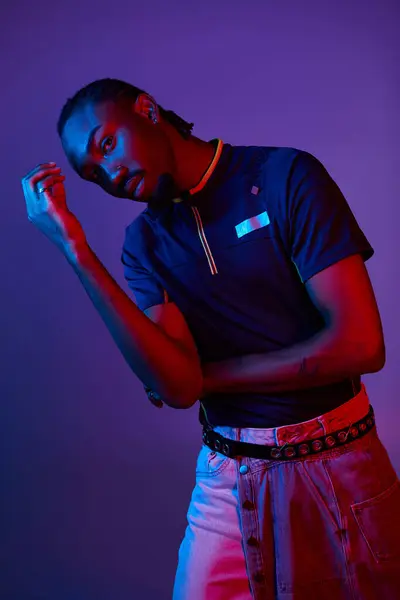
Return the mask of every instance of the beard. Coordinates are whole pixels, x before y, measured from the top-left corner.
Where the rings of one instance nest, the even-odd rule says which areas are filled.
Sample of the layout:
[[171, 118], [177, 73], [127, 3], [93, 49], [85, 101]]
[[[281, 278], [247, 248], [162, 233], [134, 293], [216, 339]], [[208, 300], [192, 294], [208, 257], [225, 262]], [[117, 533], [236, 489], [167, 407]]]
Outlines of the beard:
[[182, 190], [179, 189], [173, 177], [170, 173], [163, 173], [159, 178], [155, 189], [149, 201], [152, 206], [165, 206], [172, 202], [176, 198], [182, 197]]

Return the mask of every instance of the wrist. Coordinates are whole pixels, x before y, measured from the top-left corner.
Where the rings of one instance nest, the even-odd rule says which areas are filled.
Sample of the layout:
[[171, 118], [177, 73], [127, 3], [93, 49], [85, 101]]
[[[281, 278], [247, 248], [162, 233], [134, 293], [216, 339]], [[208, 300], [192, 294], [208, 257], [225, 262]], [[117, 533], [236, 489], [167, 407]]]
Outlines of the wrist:
[[85, 240], [73, 241], [71, 240], [63, 246], [63, 252], [66, 258], [71, 265], [75, 267], [82, 266], [86, 264], [92, 253], [92, 251], [88, 243], [85, 238]]

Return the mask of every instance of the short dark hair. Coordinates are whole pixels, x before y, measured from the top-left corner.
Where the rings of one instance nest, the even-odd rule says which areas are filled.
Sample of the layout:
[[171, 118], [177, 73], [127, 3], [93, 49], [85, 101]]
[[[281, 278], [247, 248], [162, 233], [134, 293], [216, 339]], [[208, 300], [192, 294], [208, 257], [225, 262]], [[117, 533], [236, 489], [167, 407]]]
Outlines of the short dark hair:
[[[78, 90], [72, 98], [68, 98], [61, 111], [57, 124], [57, 130], [59, 137], [61, 137], [66, 123], [76, 109], [84, 104], [88, 100], [95, 102], [113, 101], [114, 102], [130, 100], [134, 102], [141, 93], [147, 93], [143, 90], [124, 81], [112, 78], [103, 78], [92, 82]], [[186, 139], [190, 136], [194, 125], [193, 123], [188, 123], [172, 111], [166, 110], [158, 105], [161, 116], [177, 129], [178, 132]]]

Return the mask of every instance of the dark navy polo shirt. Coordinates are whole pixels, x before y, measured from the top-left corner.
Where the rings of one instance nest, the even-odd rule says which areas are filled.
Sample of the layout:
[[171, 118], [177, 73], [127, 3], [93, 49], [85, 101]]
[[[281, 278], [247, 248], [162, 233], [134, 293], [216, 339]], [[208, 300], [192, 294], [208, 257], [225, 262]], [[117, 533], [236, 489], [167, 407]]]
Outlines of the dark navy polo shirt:
[[[243, 355], [276, 351], [308, 339], [324, 327], [323, 318], [310, 299], [304, 284], [309, 278], [345, 257], [360, 253], [366, 261], [374, 252], [339, 188], [320, 161], [305, 151], [283, 147], [237, 147], [217, 141], [215, 160], [202, 183], [180, 203], [168, 202], [156, 205], [152, 203], [127, 227], [122, 256], [126, 279], [141, 310], [168, 301], [175, 303], [183, 314], [195, 341], [202, 363], [213, 362]], [[360, 388], [360, 378], [311, 389], [276, 393], [246, 393], [212, 394], [201, 401], [210, 424], [242, 427], [275, 427], [307, 420], [333, 409], [351, 398]]]

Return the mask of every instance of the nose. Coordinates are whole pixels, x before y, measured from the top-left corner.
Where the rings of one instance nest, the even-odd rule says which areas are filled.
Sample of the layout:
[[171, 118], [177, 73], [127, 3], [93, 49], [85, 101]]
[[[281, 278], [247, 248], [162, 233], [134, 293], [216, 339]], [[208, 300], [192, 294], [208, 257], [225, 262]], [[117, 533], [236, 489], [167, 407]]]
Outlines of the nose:
[[119, 165], [109, 173], [109, 179], [113, 187], [115, 186], [119, 186], [126, 175], [127, 173], [127, 169], [125, 169], [120, 165]]

